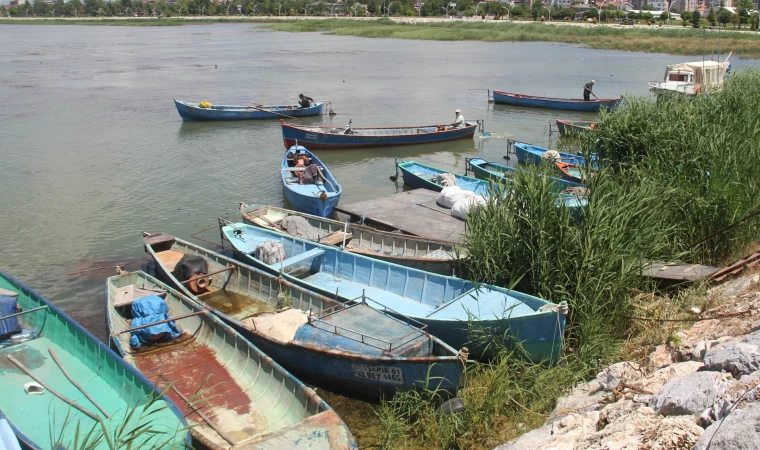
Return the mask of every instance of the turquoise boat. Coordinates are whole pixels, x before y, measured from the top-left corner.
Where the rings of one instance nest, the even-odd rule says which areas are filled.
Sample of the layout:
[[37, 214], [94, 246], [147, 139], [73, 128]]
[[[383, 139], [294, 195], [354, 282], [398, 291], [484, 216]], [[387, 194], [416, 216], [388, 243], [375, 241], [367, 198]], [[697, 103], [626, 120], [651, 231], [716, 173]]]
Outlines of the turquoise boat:
[[[145, 248], [154, 260], [159, 277], [218, 316], [277, 362], [303, 380], [342, 395], [376, 401], [381, 398], [388, 398], [397, 392], [418, 389], [438, 389], [451, 395], [456, 395], [463, 367], [457, 351], [430, 334], [409, 319], [400, 320], [378, 306], [373, 310], [371, 299], [347, 307], [342, 303], [305, 289], [227, 257], [166, 234], [156, 234], [144, 237]], [[203, 259], [208, 274], [216, 273], [205, 286], [183, 282], [175, 273], [177, 264], [183, 257]]]
[[[469, 325], [487, 331], [501, 338], [505, 346], [514, 347], [519, 344], [528, 356], [535, 361], [557, 361], [561, 351], [567, 310], [565, 301], [558, 305], [524, 293], [484, 284], [477, 285], [463, 279], [430, 273], [389, 263], [243, 223], [220, 223], [221, 232], [232, 245], [237, 259], [311, 290], [345, 301], [356, 301], [366, 296], [397, 314], [411, 318], [427, 326], [428, 332], [455, 348], [469, 347], [471, 355], [483, 355], [483, 349], [472, 334]], [[256, 249], [262, 243], [274, 243], [283, 245], [285, 259], [270, 265], [254, 257]]]
[[[480, 158], [474, 158], [466, 160], [468, 171], [472, 171], [478, 179], [500, 182], [510, 182], [512, 176], [522, 170], [511, 166], [486, 161]], [[550, 181], [554, 192], [558, 193], [572, 187], [585, 187], [580, 183], [543, 175], [539, 173], [539, 177], [546, 178]]]
[[[151, 428], [161, 433], [153, 435], [135, 435], [134, 448], [184, 448], [190, 441], [187, 424], [178, 408], [165, 396], [161, 396], [151, 382], [51, 302], [12, 276], [0, 271], [0, 302], [6, 305], [16, 300], [21, 313], [3, 314], [0, 320], [0, 333], [7, 335], [8, 328], [21, 327], [22, 331], [14, 334], [0, 346], [0, 409], [11, 424], [23, 448], [73, 448], [77, 431], [80, 438], [94, 427], [96, 435], [100, 434], [100, 443], [91, 448], [106, 449], [110, 447], [102, 436], [101, 423], [110, 437], [114, 436], [126, 420], [128, 424], [119, 436], [128, 440], [130, 431], [149, 422]], [[24, 392], [26, 383], [37, 383], [43, 387], [41, 395], [31, 395]], [[131, 411], [135, 411], [128, 421], [127, 416]]]
[[[179, 404], [183, 405], [194, 437], [202, 446], [212, 449], [330, 449], [357, 449], [352, 435], [338, 415], [312, 390], [281, 367], [242, 336], [193, 300], [143, 272], [133, 272], [109, 278], [107, 284], [107, 316], [112, 344], [125, 359], [158, 385], [172, 384], [167, 394]], [[126, 333], [133, 319], [131, 303], [147, 298], [162, 298], [172, 320], [168, 326], [180, 336], [144, 344], [136, 349], [131, 345], [136, 337]]]
[[[396, 160], [396, 167], [402, 171], [404, 183], [416, 188], [421, 188], [439, 192], [443, 190], [444, 186], [438, 181], [440, 176], [447, 174], [452, 175], [456, 181], [456, 186], [466, 191], [470, 191], [483, 197], [489, 197], [492, 182], [503, 181], [504, 180], [485, 180], [458, 174], [450, 172], [414, 161]], [[587, 205], [587, 200], [575, 194], [567, 194], [557, 193], [555, 203], [558, 207], [563, 206], [569, 209], [572, 214], [579, 214], [582, 206]]]

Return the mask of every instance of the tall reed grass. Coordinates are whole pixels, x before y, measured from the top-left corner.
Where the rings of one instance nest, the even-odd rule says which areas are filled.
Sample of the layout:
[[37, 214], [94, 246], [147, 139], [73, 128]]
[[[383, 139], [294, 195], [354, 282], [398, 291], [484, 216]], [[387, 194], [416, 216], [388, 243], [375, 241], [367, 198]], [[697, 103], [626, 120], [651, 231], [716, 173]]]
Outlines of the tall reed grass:
[[[665, 328], [659, 333], [650, 322], [644, 329], [632, 320], [634, 305], [654, 290], [640, 274], [650, 260], [678, 260], [693, 263], [724, 264], [756, 242], [760, 226], [760, 216], [696, 246], [689, 245], [760, 208], [760, 122], [755, 118], [760, 106], [760, 70], [749, 70], [732, 75], [722, 91], [695, 98], [628, 99], [619, 110], [600, 114], [599, 132], [590, 133], [578, 143], [586, 157], [595, 151], [601, 159], [599, 173], [588, 177], [591, 193], [581, 215], [559, 207], [546, 178], [534, 175], [549, 168], [531, 168], [515, 176], [508, 192], [496, 188], [484, 206], [467, 217], [467, 231], [463, 240], [468, 253], [462, 264], [465, 276], [473, 280], [507, 286], [557, 302], [567, 300], [570, 307], [563, 359], [559, 365], [549, 368], [525, 362], [518, 354], [503, 349], [493, 361], [474, 363], [459, 394], [467, 408], [455, 418], [439, 414], [417, 394], [404, 394], [382, 404], [377, 413], [383, 423], [385, 448], [402, 445], [412, 448], [490, 448], [541, 423], [558, 397], [580, 379], [593, 375], [603, 366], [618, 359], [624, 341], [652, 344], [651, 339], [667, 335]], [[693, 304], [686, 296], [678, 304]]]

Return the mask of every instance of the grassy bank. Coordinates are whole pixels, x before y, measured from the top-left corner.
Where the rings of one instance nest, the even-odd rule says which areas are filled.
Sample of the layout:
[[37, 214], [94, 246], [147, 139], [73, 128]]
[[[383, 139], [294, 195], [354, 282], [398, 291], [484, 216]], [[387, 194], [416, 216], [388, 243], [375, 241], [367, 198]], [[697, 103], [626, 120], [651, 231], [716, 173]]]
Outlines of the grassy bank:
[[[690, 28], [680, 29], [638, 28], [618, 28], [606, 26], [553, 26], [540, 23], [478, 22], [459, 21], [423, 23], [397, 23], [387, 19], [367, 21], [339, 19], [279, 22], [268, 26], [274, 30], [292, 32], [323, 32], [336, 35], [347, 35], [371, 38], [384, 38], [430, 40], [471, 40], [493, 42], [523, 42], [536, 41], [559, 42], [585, 45], [591, 48], [659, 53], [688, 54], [701, 54], [716, 45], [717, 33]], [[721, 33], [721, 48], [743, 57], [760, 58], [760, 36], [747, 33]]]
[[[663, 318], [685, 320], [677, 325], [686, 327], [695, 316], [688, 311], [692, 307], [705, 308], [705, 296], [695, 289], [664, 299], [652, 295], [654, 288], [638, 274], [648, 259], [724, 265], [754, 246], [760, 229], [760, 218], [749, 220], [699, 244], [702, 239], [760, 209], [760, 153], [760, 129], [754, 116], [760, 105], [760, 92], [752, 88], [760, 83], [760, 69], [733, 74], [722, 92], [696, 98], [645, 99], [629, 98], [618, 111], [600, 114], [599, 130], [576, 143], [585, 154], [598, 153], [603, 163], [597, 175], [589, 178], [591, 194], [582, 215], [572, 216], [565, 210], [557, 207], [545, 181], [529, 174], [515, 176], [511, 195], [492, 195], [486, 204], [468, 218], [465, 244], [469, 253], [463, 268], [470, 279], [507, 286], [556, 301], [567, 300], [570, 307], [563, 361], [552, 369], [525, 363], [505, 350], [492, 362], [472, 364], [466, 386], [458, 392], [468, 409], [455, 416], [438, 415], [433, 407], [417, 394], [405, 394], [383, 404], [377, 412], [383, 426], [379, 437], [385, 448], [490, 448], [543, 422], [558, 396], [580, 379], [590, 377], [611, 362], [645, 354], [631, 350], [641, 346], [663, 344], [674, 332], [674, 322], [657, 322]], [[633, 343], [624, 355], [620, 353], [626, 343]], [[652, 319], [646, 323], [636, 320], [640, 317]]]

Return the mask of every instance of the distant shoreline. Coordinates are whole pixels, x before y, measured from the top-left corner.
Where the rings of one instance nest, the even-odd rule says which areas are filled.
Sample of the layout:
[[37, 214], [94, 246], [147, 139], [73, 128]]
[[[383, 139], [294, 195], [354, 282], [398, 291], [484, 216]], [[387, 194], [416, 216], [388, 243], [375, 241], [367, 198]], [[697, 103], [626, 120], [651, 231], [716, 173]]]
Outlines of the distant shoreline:
[[102, 18], [0, 18], [0, 24], [120, 26], [173, 26], [222, 23], [262, 23], [272, 30], [287, 32], [320, 32], [336, 35], [349, 35], [359, 37], [428, 40], [506, 42], [556, 42], [583, 45], [589, 48], [654, 53], [665, 53], [691, 55], [703, 53], [706, 39], [712, 40], [720, 38], [722, 48], [742, 58], [760, 58], [760, 35], [743, 31], [723, 30], [719, 33], [713, 29], [708, 35], [704, 29], [678, 26], [652, 26], [642, 25], [626, 26], [614, 24], [593, 25], [585, 22], [543, 22], [494, 20], [477, 18], [459, 19], [406, 17], [388, 18], [328, 18], [306, 16], [284, 17], [268, 17], [219, 16], [211, 17], [153, 18], [116, 17]]

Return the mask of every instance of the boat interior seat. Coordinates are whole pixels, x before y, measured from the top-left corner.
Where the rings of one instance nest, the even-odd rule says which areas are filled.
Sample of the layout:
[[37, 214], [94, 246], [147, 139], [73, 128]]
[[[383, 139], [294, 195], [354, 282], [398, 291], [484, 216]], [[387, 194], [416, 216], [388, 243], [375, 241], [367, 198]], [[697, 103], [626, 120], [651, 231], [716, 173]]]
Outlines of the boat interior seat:
[[324, 254], [324, 249], [315, 248], [291, 257], [279, 262], [268, 265], [272, 268], [278, 270], [284, 270], [289, 268], [304, 261], [320, 256]]
[[[296, 167], [295, 154], [293, 153], [289, 153], [287, 157], [287, 163], [289, 167]], [[304, 163], [304, 166], [307, 166], [313, 163], [312, 158], [308, 157], [308, 155], [307, 154], [307, 158]]]
[[441, 320], [468, 320], [470, 316], [476, 317], [483, 320], [496, 319], [507, 319], [511, 317], [521, 317], [535, 314], [536, 310], [524, 302], [501, 291], [487, 288], [473, 288], [437, 308], [425, 317]]

